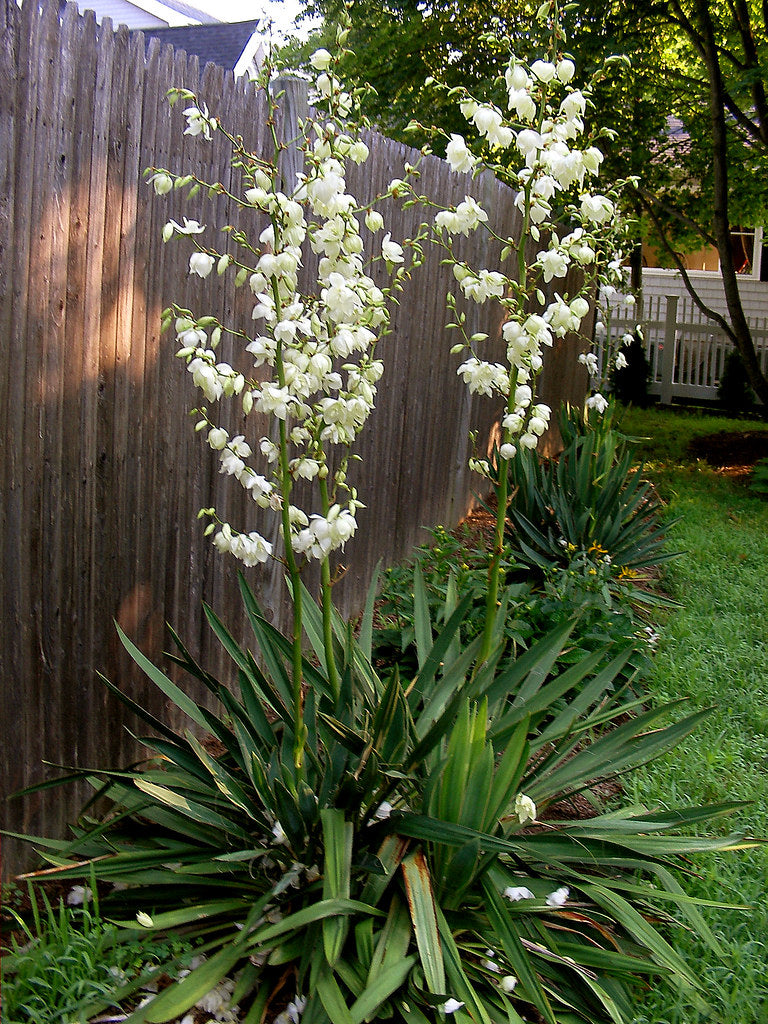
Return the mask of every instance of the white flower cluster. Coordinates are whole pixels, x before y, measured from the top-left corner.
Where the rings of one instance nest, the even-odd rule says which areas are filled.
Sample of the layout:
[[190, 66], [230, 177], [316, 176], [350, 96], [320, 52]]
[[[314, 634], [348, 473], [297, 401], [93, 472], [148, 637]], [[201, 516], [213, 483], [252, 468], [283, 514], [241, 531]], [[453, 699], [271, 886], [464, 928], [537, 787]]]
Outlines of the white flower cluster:
[[294, 1000], [289, 1002], [286, 1009], [276, 1016], [273, 1021], [273, 1024], [298, 1024], [306, 1006], [306, 997], [298, 996]]
[[[247, 264], [205, 248], [195, 237], [198, 248], [189, 258], [189, 275], [206, 279], [216, 266], [219, 274], [235, 269], [239, 283], [247, 282], [254, 297], [252, 316], [255, 327], [244, 342], [257, 374], [241, 373], [215, 355], [224, 329], [215, 317], [194, 318], [183, 310], [174, 320], [180, 355], [208, 403], [238, 396], [246, 417], [254, 410], [278, 421], [274, 437], [261, 437], [256, 452], [241, 433], [232, 438], [205, 407], [197, 429], [206, 430], [209, 446], [219, 453], [221, 473], [234, 477], [261, 507], [281, 514], [283, 535], [296, 556], [322, 560], [345, 544], [356, 531], [357, 493], [347, 482], [347, 455], [335, 460], [336, 471], [330, 472], [327, 450], [331, 445], [349, 449], [371, 415], [384, 364], [374, 356], [375, 345], [388, 326], [387, 294], [368, 273], [371, 261], [380, 261], [396, 281], [407, 272], [405, 250], [387, 231], [372, 252], [365, 253], [362, 222], [371, 236], [384, 231], [384, 219], [377, 210], [362, 207], [346, 188], [347, 162], [364, 163], [370, 153], [364, 141], [350, 134], [346, 120], [353, 102], [334, 74], [333, 59], [324, 49], [314, 53], [316, 114], [304, 124], [304, 163], [292, 190], [276, 188], [277, 169], [266, 161], [246, 160], [244, 192], [236, 201], [268, 220], [256, 244], [245, 242]], [[257, 532], [238, 532], [220, 519], [207, 527], [219, 551], [231, 553], [248, 566], [268, 560], [273, 546]], [[320, 480], [323, 508], [309, 515], [289, 502], [294, 481]], [[193, 96], [194, 104], [186, 109], [187, 133], [208, 139], [219, 124]], [[313, 295], [299, 292], [299, 273], [309, 249], [318, 259], [317, 285]], [[200, 235], [206, 228], [186, 219], [183, 226], [172, 220], [163, 229], [166, 241], [175, 235]], [[173, 187], [173, 176], [161, 170], [149, 179], [161, 196]], [[464, 224], [475, 224], [485, 215], [468, 198], [460, 216]], [[387, 193], [411, 188], [397, 178]], [[217, 520], [214, 509], [202, 511]], [[261, 458], [261, 471], [252, 464]]]
[[457, 205], [456, 210], [444, 210], [439, 212], [435, 219], [436, 227], [447, 230], [450, 234], [460, 234], [466, 236], [480, 224], [488, 221], [488, 214], [472, 196], [465, 196], [464, 201]]
[[[495, 270], [473, 268], [453, 256], [453, 236], [467, 234], [488, 221], [488, 214], [469, 195], [458, 207], [438, 212], [434, 222], [435, 234], [454, 260], [454, 274], [464, 297], [480, 305], [494, 299], [504, 307], [503, 339], [506, 344], [506, 366], [483, 358], [479, 346], [487, 335], [473, 335], [454, 347], [454, 352], [470, 349], [457, 371], [473, 394], [502, 396], [506, 401], [500, 458], [513, 458], [518, 446], [535, 448], [549, 421], [549, 408], [534, 403], [535, 380], [542, 367], [544, 350], [569, 333], [579, 332], [591, 306], [584, 296], [592, 280], [623, 261], [613, 250], [613, 227], [616, 220], [615, 193], [605, 194], [594, 187], [603, 159], [602, 151], [585, 136], [584, 116], [589, 94], [570, 85], [576, 71], [571, 59], [538, 60], [528, 66], [513, 56], [506, 69], [507, 111], [466, 96], [461, 103], [461, 112], [477, 133], [485, 155], [482, 163], [501, 173], [517, 192], [515, 202], [523, 217], [523, 237], [508, 239], [505, 254], [522, 253], [528, 237], [539, 242], [545, 230], [547, 242], [517, 279]], [[460, 174], [475, 173], [482, 165], [460, 133], [449, 136], [445, 155], [453, 171]], [[548, 301], [539, 287], [565, 278], [571, 266], [581, 269], [587, 279], [579, 295], [556, 294]], [[566, 220], [575, 226], [562, 237], [556, 222]], [[594, 396], [593, 407], [601, 406], [601, 396]], [[475, 470], [483, 467], [474, 459]]]
[[[220, 1024], [237, 1024], [242, 1019], [239, 1005], [233, 1003], [232, 998], [237, 982], [236, 978], [225, 977], [196, 1002], [193, 1011], [185, 1014], [179, 1018], [175, 1018], [176, 1024], [195, 1024], [200, 1012], [206, 1015], [206, 1020], [216, 1021]], [[182, 981], [194, 971], [204, 966], [207, 961], [206, 955], [200, 954], [193, 957], [189, 962], [189, 966], [178, 971], [175, 977], [178, 982]], [[144, 994], [137, 1005], [139, 1010], [151, 1003], [158, 990], [158, 982], [154, 980], [142, 985], [141, 990]], [[111, 969], [119, 984], [126, 980], [122, 972]], [[141, 918], [145, 918], [151, 927], [151, 918], [140, 912], [137, 916], [139, 923], [146, 924]], [[124, 1017], [116, 1017], [109, 1020], [120, 1020]], [[144, 965], [148, 970], [152, 965], [148, 963]]]

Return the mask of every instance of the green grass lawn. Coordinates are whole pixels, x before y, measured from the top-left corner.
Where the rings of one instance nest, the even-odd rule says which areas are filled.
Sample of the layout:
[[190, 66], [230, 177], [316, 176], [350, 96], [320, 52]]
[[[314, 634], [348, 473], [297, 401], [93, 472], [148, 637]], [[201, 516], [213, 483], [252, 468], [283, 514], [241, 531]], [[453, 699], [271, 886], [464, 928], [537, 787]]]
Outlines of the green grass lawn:
[[[768, 837], [768, 502], [750, 494], [744, 481], [732, 480], [701, 462], [691, 462], [685, 450], [692, 437], [722, 431], [766, 429], [767, 424], [681, 413], [629, 410], [620, 425], [627, 434], [647, 437], [639, 449], [672, 517], [682, 516], [672, 533], [671, 546], [686, 553], [666, 566], [663, 585], [682, 607], [664, 616], [654, 672], [647, 684], [655, 701], [685, 697], [692, 709], [713, 708], [709, 720], [673, 754], [627, 779], [627, 795], [650, 806], [742, 800], [751, 802], [732, 819], [739, 831], [755, 836]], [[726, 952], [724, 965], [695, 936], [681, 930], [673, 938], [678, 947], [697, 967], [714, 1011], [704, 1018], [687, 999], [672, 1007], [653, 992], [640, 997], [635, 1024], [695, 1024], [706, 1019], [718, 1024], [766, 1024], [768, 1020], [768, 846], [763, 846], [698, 862], [686, 887], [694, 896], [744, 905], [745, 911], [705, 910], [705, 916]]]

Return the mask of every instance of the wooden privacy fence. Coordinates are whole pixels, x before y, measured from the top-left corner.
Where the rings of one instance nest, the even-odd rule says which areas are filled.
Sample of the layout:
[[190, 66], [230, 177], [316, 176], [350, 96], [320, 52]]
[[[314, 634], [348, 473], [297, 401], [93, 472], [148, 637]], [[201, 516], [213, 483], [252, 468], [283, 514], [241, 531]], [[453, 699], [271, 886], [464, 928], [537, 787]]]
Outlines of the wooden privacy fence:
[[[251, 323], [248, 289], [235, 290], [231, 276], [189, 281], [187, 243], [160, 243], [163, 222], [186, 215], [210, 225], [237, 224], [241, 212], [221, 197], [210, 207], [201, 198], [185, 203], [179, 191], [157, 200], [140, 177], [150, 164], [185, 173], [193, 165], [202, 177], [236, 187], [221, 132], [209, 143], [183, 135], [182, 103], [171, 111], [164, 96], [171, 85], [193, 90], [258, 153], [266, 149], [264, 112], [253, 87], [210, 65], [201, 72], [196, 59], [152, 43], [146, 56], [143, 38], [78, 15], [74, 4], [43, 3], [0, 0], [0, 337], [4, 355], [0, 377], [3, 597], [0, 621], [2, 736], [0, 786], [3, 796], [57, 772], [41, 763], [87, 766], [119, 765], [135, 758], [140, 749], [126, 729], [137, 725], [96, 677], [100, 669], [158, 717], [178, 725], [160, 693], [130, 666], [116, 639], [115, 619], [153, 660], [162, 656], [167, 621], [215, 674], [227, 668], [204, 623], [200, 602], [209, 602], [237, 635], [247, 635], [232, 564], [218, 557], [196, 518], [198, 508], [214, 504], [235, 523], [249, 522], [256, 506], [216, 473], [216, 460], [193, 431], [186, 411], [196, 399], [171, 337], [159, 338], [160, 310], [173, 299], [201, 313], [214, 309], [225, 322]], [[455, 283], [434, 249], [395, 310], [392, 333], [380, 350], [387, 364], [376, 411], [361, 443], [357, 484], [367, 508], [344, 558], [351, 567], [338, 589], [338, 603], [346, 612], [357, 607], [378, 560], [390, 563], [405, 556], [427, 525], [456, 523], [471, 503], [472, 483], [467, 470], [469, 428], [489, 438], [497, 411], [488, 400], [471, 401], [448, 354], [444, 299]], [[3, 827], [33, 835], [60, 832], [77, 811], [79, 795], [68, 789], [3, 803]], [[384, 189], [416, 153], [373, 133], [369, 163], [349, 174], [349, 190], [365, 201]], [[562, 348], [549, 367], [543, 400], [584, 395], [573, 344]], [[470, 185], [501, 230], [509, 232], [519, 223], [511, 192], [486, 176]], [[433, 157], [424, 162], [420, 189], [448, 203], [459, 203], [470, 186]], [[280, 566], [246, 572], [262, 604], [278, 622], [284, 617]], [[494, 267], [499, 251], [479, 234], [466, 244], [466, 258], [477, 266]], [[389, 210], [393, 238], [415, 234], [422, 212]], [[472, 330], [487, 330], [498, 346], [501, 325], [476, 308], [468, 311]], [[5, 874], [21, 863], [18, 847], [5, 842]], [[252, 415], [247, 429], [256, 439], [266, 432], [266, 422]], [[243, 358], [223, 344], [223, 359]]]
[[[658, 396], [663, 403], [670, 404], [676, 399], [716, 400], [727, 357], [735, 347], [721, 327], [695, 308], [690, 297], [652, 295], [645, 299], [639, 320], [643, 333], [646, 354], [651, 370], [649, 393]], [[749, 323], [757, 355], [764, 374], [768, 371], [768, 318], [763, 317]], [[633, 329], [639, 319], [626, 319], [613, 315], [612, 328], [617, 333]]]

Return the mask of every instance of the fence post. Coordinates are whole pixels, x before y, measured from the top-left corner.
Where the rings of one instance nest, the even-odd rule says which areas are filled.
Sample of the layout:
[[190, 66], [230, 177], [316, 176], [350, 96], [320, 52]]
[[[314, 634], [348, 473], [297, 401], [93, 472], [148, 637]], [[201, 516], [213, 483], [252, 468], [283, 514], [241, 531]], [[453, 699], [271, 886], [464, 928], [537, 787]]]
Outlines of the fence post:
[[276, 79], [271, 87], [272, 96], [283, 93], [278, 113], [278, 138], [287, 143], [292, 143], [281, 153], [279, 167], [281, 179], [281, 188], [290, 196], [297, 187], [296, 174], [303, 170], [303, 154], [298, 147], [299, 121], [305, 120], [309, 113], [309, 90], [307, 82], [294, 76], [281, 76]]
[[666, 310], [664, 344], [662, 356], [662, 363], [661, 400], [662, 404], [671, 404], [673, 391], [672, 387], [674, 374], [677, 322], [678, 296], [668, 295], [666, 299]]

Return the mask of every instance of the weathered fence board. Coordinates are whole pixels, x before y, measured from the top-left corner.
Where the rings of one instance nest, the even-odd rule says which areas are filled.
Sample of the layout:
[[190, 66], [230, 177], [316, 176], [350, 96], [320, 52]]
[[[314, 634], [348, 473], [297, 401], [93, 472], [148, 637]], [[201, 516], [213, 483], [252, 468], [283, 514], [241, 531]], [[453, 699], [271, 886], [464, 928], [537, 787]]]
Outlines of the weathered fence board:
[[[171, 85], [197, 90], [211, 109], [242, 133], [253, 152], [266, 152], [267, 134], [262, 103], [253, 86], [153, 42], [146, 57], [142, 39], [66, 6], [60, 19], [58, 3], [0, 1], [0, 336], [4, 356], [0, 382], [0, 461], [3, 588], [0, 783], [3, 797], [29, 783], [57, 774], [41, 761], [88, 766], [125, 763], [139, 752], [124, 727], [137, 727], [97, 678], [98, 669], [122, 684], [155, 714], [174, 721], [161, 694], [134, 670], [117, 642], [113, 619], [153, 658], [161, 657], [169, 621], [214, 672], [226, 671], [225, 661], [205, 625], [200, 602], [206, 600], [243, 636], [246, 629], [235, 582], [235, 565], [220, 560], [196, 519], [197, 509], [215, 503], [236, 523], [254, 515], [253, 501], [216, 472], [216, 459], [191, 429], [187, 408], [197, 400], [175, 353], [173, 337], [159, 337], [160, 310], [172, 300], [248, 323], [252, 298], [246, 288], [235, 291], [232, 277], [189, 280], [185, 242], [161, 243], [161, 226], [168, 218], [199, 217], [209, 224], [236, 223], [241, 211], [221, 196], [212, 209], [175, 191], [159, 200], [139, 177], [144, 166], [164, 166], [182, 172], [192, 166], [236, 189], [220, 132], [210, 145], [184, 135], [183, 103], [171, 110], [164, 97]], [[404, 292], [381, 350], [387, 366], [373, 420], [362, 439], [357, 485], [368, 508], [343, 559], [351, 567], [337, 590], [339, 604], [346, 612], [358, 606], [377, 562], [401, 559], [435, 522], [456, 523], [471, 502], [467, 433], [471, 425], [488, 438], [498, 409], [485, 400], [471, 401], [448, 354], [444, 301], [455, 282], [434, 248], [416, 280]], [[477, 188], [497, 227], [511, 233], [520, 220], [510, 192], [490, 178], [460, 181], [439, 159], [424, 161], [423, 190], [455, 203]], [[77, 809], [77, 795], [58, 790], [3, 804], [3, 828], [37, 834], [59, 832]], [[383, 190], [414, 152], [372, 133], [370, 162], [349, 174], [350, 190], [365, 200]], [[268, 612], [279, 622], [284, 612], [282, 569], [278, 563], [247, 573]], [[469, 260], [492, 268], [499, 252], [479, 235], [465, 242]], [[394, 238], [414, 233], [423, 213], [417, 208], [388, 215]], [[500, 342], [500, 319], [488, 326], [486, 309], [472, 308], [473, 328], [491, 333], [490, 350]], [[269, 429], [264, 417], [251, 415], [248, 427], [256, 439]], [[4, 844], [6, 874], [19, 863], [17, 847]], [[225, 339], [221, 355], [232, 363], [239, 356]], [[234, 411], [229, 426], [243, 425]]]

